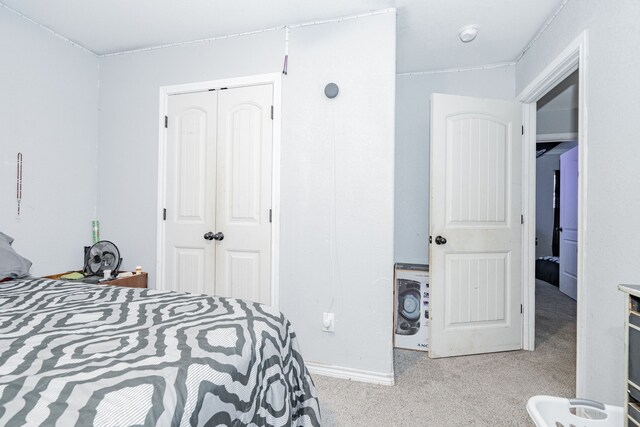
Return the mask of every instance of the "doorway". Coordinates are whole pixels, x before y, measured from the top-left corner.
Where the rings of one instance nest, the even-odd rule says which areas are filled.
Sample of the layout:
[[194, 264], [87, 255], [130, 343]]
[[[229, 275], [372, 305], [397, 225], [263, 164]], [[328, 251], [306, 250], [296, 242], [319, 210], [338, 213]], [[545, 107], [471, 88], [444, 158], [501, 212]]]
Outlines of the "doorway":
[[277, 281], [279, 194], [279, 124], [275, 119], [275, 111], [279, 111], [279, 79], [271, 76], [258, 77], [166, 87], [161, 89], [161, 113], [163, 110], [159, 164], [159, 201], [161, 216], [158, 229], [158, 288], [244, 299], [274, 306], [278, 306]]
[[581, 397], [583, 393], [581, 380], [586, 376], [582, 369], [583, 347], [585, 343], [583, 325], [586, 314], [583, 290], [586, 285], [586, 278], [584, 274], [584, 262], [587, 246], [585, 231], [587, 216], [585, 198], [587, 182], [587, 135], [586, 131], [587, 115], [587, 87], [585, 83], [587, 72], [587, 33], [583, 32], [571, 43], [549, 64], [541, 72], [519, 95], [518, 99], [525, 104], [524, 119], [523, 194], [523, 214], [525, 219], [523, 225], [523, 344], [526, 350], [535, 350], [536, 312], [535, 247], [536, 227], [536, 188], [537, 110], [536, 105], [549, 92], [573, 73], [577, 71], [578, 81], [577, 135], [578, 147], [577, 153], [578, 185], [577, 195], [576, 260], [576, 355], [575, 359], [576, 375], [576, 396]]
[[558, 384], [571, 396], [575, 394], [576, 332], [577, 264], [578, 152], [577, 130], [578, 126], [578, 71], [577, 70], [551, 90], [537, 102], [536, 130], [537, 134], [535, 171], [536, 181], [536, 202], [535, 251], [533, 255], [535, 266], [536, 305], [535, 309], [536, 329], [536, 351], [544, 354], [549, 368], [554, 370]]
[[578, 211], [578, 143], [577, 136], [579, 111], [578, 98], [579, 74], [575, 71], [546, 94], [537, 103], [536, 132], [536, 226], [535, 257], [535, 277], [556, 287], [575, 301], [577, 297], [577, 250], [578, 236], [577, 229]]

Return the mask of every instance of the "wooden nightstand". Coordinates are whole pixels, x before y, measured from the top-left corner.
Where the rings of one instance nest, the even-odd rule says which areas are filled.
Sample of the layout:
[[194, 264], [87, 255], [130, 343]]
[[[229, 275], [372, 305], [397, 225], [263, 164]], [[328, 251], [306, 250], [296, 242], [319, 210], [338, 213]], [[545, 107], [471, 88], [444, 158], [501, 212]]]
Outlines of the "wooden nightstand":
[[[119, 286], [123, 287], [138, 288], [147, 288], [148, 278], [148, 273], [144, 272], [140, 274], [134, 274], [133, 276], [114, 279], [108, 281], [104, 281], [97, 283], [99, 284]], [[60, 280], [65, 280], [60, 277], [71, 272], [66, 272], [64, 273], [56, 274], [48, 276], [45, 276], [45, 278]], [[80, 278], [77, 282], [84, 282]]]

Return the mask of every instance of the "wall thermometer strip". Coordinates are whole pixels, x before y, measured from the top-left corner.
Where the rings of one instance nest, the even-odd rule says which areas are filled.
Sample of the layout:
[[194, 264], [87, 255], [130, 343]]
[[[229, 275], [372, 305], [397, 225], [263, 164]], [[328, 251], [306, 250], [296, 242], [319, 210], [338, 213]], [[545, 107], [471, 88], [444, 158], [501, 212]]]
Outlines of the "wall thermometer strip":
[[20, 211], [22, 195], [22, 191], [23, 169], [23, 157], [22, 153], [17, 153], [17, 181], [16, 185], [17, 207], [17, 215], [20, 216]]

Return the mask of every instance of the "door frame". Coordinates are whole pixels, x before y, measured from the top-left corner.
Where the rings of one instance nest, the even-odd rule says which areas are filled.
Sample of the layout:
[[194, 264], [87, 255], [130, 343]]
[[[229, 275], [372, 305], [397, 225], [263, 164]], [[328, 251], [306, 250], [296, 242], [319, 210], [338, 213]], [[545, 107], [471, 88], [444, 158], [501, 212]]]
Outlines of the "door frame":
[[165, 86], [159, 87], [159, 106], [158, 127], [159, 131], [157, 209], [157, 242], [156, 289], [166, 290], [166, 284], [163, 275], [165, 256], [165, 224], [162, 213], [166, 205], [166, 154], [167, 134], [165, 126], [165, 119], [168, 109], [168, 97], [172, 95], [197, 92], [203, 92], [213, 88], [234, 88], [269, 84], [273, 84], [273, 96], [274, 116], [273, 121], [271, 206], [272, 212], [271, 235], [271, 306], [279, 310], [280, 250], [280, 207], [281, 145], [282, 125], [281, 121], [282, 101], [282, 73], [269, 73], [264, 74]]
[[586, 352], [585, 345], [586, 295], [584, 291], [587, 285], [585, 270], [586, 249], [587, 203], [587, 80], [588, 32], [585, 30], [574, 40], [532, 80], [530, 84], [518, 95], [517, 99], [523, 103], [523, 121], [524, 125], [523, 140], [523, 227], [522, 246], [523, 324], [523, 350], [534, 350], [535, 344], [535, 258], [536, 187], [536, 103], [550, 90], [576, 70], [579, 72], [578, 99], [578, 168], [579, 172], [578, 185], [578, 249], [577, 260], [578, 264], [577, 293], [576, 397], [583, 396], [583, 381], [585, 377], [583, 356]]

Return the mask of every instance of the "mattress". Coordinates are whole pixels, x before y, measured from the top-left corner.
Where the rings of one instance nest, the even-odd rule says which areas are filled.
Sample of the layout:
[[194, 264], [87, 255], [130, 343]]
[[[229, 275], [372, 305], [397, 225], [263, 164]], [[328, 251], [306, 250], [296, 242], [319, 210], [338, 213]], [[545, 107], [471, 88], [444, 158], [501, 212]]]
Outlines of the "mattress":
[[535, 275], [536, 279], [542, 280], [555, 286], [559, 286], [559, 261], [558, 257], [546, 256], [537, 259], [535, 263]]
[[164, 291], [66, 282], [44, 279], [29, 279], [0, 283], [0, 425], [5, 426], [123, 426], [127, 425], [188, 426], [246, 426], [320, 426], [319, 404], [313, 382], [305, 366], [291, 325], [283, 315], [270, 307], [241, 300]]

